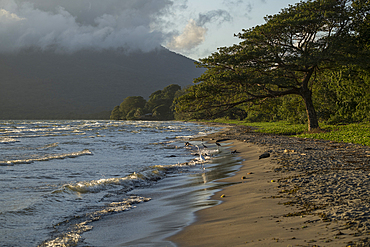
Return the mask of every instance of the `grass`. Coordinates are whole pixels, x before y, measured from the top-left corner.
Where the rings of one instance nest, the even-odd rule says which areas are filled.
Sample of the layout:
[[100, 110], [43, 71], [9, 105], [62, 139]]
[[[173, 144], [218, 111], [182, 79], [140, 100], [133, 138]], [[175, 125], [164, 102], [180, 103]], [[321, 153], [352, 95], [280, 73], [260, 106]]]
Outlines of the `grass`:
[[233, 120], [218, 119], [211, 122], [227, 123], [255, 127], [257, 132], [291, 136], [303, 138], [308, 138], [328, 140], [337, 142], [341, 142], [359, 144], [363, 145], [370, 146], [370, 123], [355, 123], [344, 125], [332, 125], [320, 124], [320, 131], [307, 132], [307, 124], [291, 124], [287, 122], [283, 121], [277, 122], [256, 122], [252, 123], [248, 122]]

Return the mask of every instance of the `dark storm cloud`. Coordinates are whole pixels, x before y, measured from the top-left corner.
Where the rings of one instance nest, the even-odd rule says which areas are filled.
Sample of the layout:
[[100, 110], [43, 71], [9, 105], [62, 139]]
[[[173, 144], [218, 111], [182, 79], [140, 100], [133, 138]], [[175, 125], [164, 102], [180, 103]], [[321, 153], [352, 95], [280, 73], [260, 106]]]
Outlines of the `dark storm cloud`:
[[124, 24], [128, 26], [148, 25], [157, 18], [164, 14], [168, 8], [173, 5], [173, 2], [169, 0], [137, 0], [133, 1], [111, 0], [66, 0], [15, 0], [16, 3], [20, 4], [26, 2], [33, 2], [34, 7], [43, 11], [52, 12], [56, 14], [58, 13], [58, 8], [61, 7], [73, 16], [76, 17], [76, 21], [86, 25], [94, 25], [96, 21], [95, 19], [106, 15], [108, 15], [124, 17]]
[[[161, 32], [162, 18], [169, 14], [174, 3], [169, 0], [137, 0], [133, 1], [111, 0], [40, 0], [0, 0], [0, 52], [16, 51], [22, 48], [33, 47], [44, 49], [56, 48], [61, 51], [72, 52], [80, 49], [89, 48], [101, 49], [123, 47], [129, 50], [141, 50], [148, 51], [158, 47], [168, 35]], [[182, 7], [187, 6], [183, 3]]]

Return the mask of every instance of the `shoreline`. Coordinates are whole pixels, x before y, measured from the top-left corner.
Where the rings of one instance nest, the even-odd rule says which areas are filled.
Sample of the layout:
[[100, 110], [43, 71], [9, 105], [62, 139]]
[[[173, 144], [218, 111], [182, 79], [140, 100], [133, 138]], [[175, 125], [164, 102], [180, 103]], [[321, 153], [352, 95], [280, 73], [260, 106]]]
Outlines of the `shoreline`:
[[[302, 139], [251, 132], [249, 128], [241, 126], [231, 126], [223, 131], [203, 137], [204, 141], [214, 142], [218, 139], [227, 139], [233, 142], [232, 146], [244, 160], [241, 169], [233, 176], [219, 181], [236, 183], [217, 192], [212, 196], [211, 200], [220, 200], [221, 204], [205, 209], [196, 212], [196, 221], [168, 239], [179, 247], [186, 246], [291, 246], [299, 245], [308, 246], [369, 246], [370, 220], [370, 197], [367, 191], [368, 183], [366, 178], [370, 178], [370, 148], [357, 145], [310, 139]], [[266, 152], [270, 154], [270, 158], [258, 159], [259, 155]]]
[[[174, 246], [176, 245], [166, 239], [178, 232], [185, 226], [195, 221], [194, 212], [218, 204], [218, 201], [209, 200], [213, 193], [228, 185], [223, 183], [216, 183], [213, 181], [233, 175], [241, 165], [241, 158], [228, 152], [222, 152], [222, 154], [216, 156], [209, 162], [204, 163], [206, 170], [203, 170], [200, 162], [196, 162], [192, 164], [183, 163], [184, 167], [168, 172], [166, 176], [148, 186], [134, 188], [125, 196], [138, 196], [151, 199], [143, 203], [133, 206], [129, 212], [107, 215], [97, 221], [89, 223], [92, 229], [83, 233], [80, 246]], [[199, 156], [195, 147], [185, 152], [186, 156], [196, 161]], [[218, 153], [216, 145], [210, 145], [209, 148], [210, 153]], [[203, 149], [200, 136], [199, 141], [194, 140], [193, 144], [199, 146]], [[185, 145], [180, 148], [188, 149]]]

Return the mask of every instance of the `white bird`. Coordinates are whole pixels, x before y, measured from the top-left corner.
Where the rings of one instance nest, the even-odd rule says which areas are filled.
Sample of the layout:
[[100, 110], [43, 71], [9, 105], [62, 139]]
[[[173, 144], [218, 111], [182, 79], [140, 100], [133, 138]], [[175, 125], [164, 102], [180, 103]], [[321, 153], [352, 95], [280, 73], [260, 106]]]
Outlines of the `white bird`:
[[195, 145], [198, 149], [199, 155], [199, 159], [202, 164], [202, 168], [205, 169], [203, 165], [203, 164], [205, 161], [205, 159], [201, 153], [200, 148], [196, 145]]

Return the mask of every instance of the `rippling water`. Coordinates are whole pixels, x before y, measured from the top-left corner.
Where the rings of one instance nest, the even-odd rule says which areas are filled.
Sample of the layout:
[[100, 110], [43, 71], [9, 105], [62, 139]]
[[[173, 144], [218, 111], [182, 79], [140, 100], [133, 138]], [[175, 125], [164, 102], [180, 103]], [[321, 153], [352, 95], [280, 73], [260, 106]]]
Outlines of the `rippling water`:
[[182, 172], [189, 169], [200, 169], [198, 162], [188, 162], [194, 158], [190, 150], [184, 148], [184, 142], [190, 137], [204, 135], [217, 129], [193, 123], [171, 122], [119, 121], [0, 121], [0, 246], [71, 246], [78, 242], [82, 233], [92, 228], [89, 223], [96, 221], [109, 214], [128, 210], [137, 204], [144, 203], [151, 198], [126, 195], [134, 188], [150, 186], [169, 174]]

